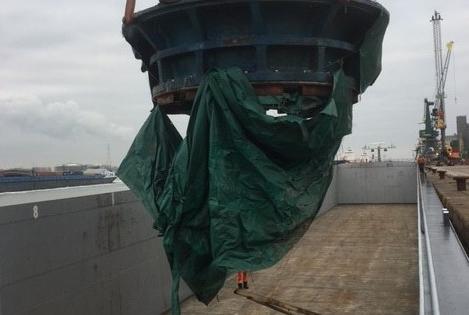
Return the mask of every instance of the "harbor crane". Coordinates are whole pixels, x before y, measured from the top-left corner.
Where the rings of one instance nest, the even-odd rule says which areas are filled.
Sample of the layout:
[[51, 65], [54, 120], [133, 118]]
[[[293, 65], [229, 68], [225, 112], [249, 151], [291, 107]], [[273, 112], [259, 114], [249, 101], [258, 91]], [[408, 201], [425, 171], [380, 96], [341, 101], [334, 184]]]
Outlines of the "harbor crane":
[[435, 107], [435, 102], [424, 99], [424, 119], [423, 124], [425, 125], [425, 129], [420, 130], [419, 136], [421, 145], [419, 150], [419, 154], [423, 154], [429, 159], [433, 159], [437, 145], [437, 137], [440, 135], [436, 128], [436, 121], [438, 117], [438, 111]]
[[369, 150], [372, 153], [374, 153], [376, 150], [377, 154], [378, 162], [382, 162], [382, 152], [386, 152], [390, 149], [394, 149], [396, 148], [394, 145], [386, 146], [384, 142], [376, 142], [378, 143], [373, 143], [365, 146], [361, 149], [365, 151]]
[[443, 159], [447, 156], [446, 143], [446, 128], [445, 97], [445, 86], [454, 43], [452, 40], [447, 45], [447, 52], [445, 60], [443, 61], [441, 27], [441, 21], [443, 20], [439, 12], [435, 11], [435, 12], [431, 19], [433, 26], [434, 47], [435, 59], [436, 85], [436, 89], [434, 106], [435, 110], [434, 112], [435, 118], [435, 129], [440, 129], [441, 141], [441, 153], [440, 158]]

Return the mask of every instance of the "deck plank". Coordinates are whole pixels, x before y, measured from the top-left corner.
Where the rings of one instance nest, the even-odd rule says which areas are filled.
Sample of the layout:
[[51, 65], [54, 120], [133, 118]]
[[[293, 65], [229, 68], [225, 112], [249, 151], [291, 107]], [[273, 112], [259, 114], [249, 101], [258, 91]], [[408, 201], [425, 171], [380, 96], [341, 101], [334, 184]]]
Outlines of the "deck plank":
[[[323, 314], [416, 314], [418, 309], [417, 213], [415, 205], [342, 205], [334, 208], [315, 220], [308, 231], [295, 247], [282, 261], [272, 268], [254, 273], [250, 282], [250, 290], [258, 294], [270, 297]], [[218, 315], [237, 314], [272, 315], [280, 313], [232, 294], [235, 287], [235, 279], [230, 279], [220, 293], [218, 299], [213, 301], [208, 307], [200, 303], [194, 298], [190, 298], [182, 304], [182, 314], [200, 315], [205, 314]]]

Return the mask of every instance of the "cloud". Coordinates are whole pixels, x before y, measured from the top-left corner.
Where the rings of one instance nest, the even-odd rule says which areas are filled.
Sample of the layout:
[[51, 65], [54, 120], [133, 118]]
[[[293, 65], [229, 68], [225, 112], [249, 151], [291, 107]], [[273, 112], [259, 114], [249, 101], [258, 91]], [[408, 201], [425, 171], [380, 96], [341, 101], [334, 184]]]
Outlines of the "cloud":
[[129, 139], [135, 134], [135, 129], [115, 123], [103, 114], [98, 112], [83, 108], [77, 103], [71, 100], [65, 101], [47, 103], [37, 96], [0, 96], [0, 124], [3, 126], [8, 126], [19, 129], [24, 132], [45, 135], [51, 138], [64, 140], [75, 139], [79, 139], [83, 136], [94, 136], [106, 138]]
[[[0, 104], [0, 165], [29, 165], [35, 163], [50, 165], [66, 161], [89, 162], [103, 162], [106, 157], [106, 144], [111, 144], [115, 161], [125, 154], [137, 130], [143, 123], [152, 107], [146, 74], [140, 73], [140, 62], [134, 58], [130, 47], [121, 36], [121, 21], [125, 1], [64, 1], [52, 0], [30, 1], [3, 0], [0, 12]], [[354, 133], [346, 139], [345, 146], [352, 146], [356, 151], [369, 142], [384, 141], [395, 144], [398, 148], [389, 153], [397, 157], [408, 157], [416, 141], [423, 110], [423, 99], [434, 95], [433, 41], [431, 25], [429, 21], [434, 9], [440, 10], [443, 17], [443, 41], [454, 40], [457, 78], [455, 83], [452, 65], [447, 79], [449, 133], [455, 130], [455, 115], [468, 114], [469, 80], [464, 74], [469, 72], [469, 44], [466, 33], [469, 25], [467, 0], [442, 1], [438, 0], [379, 0], [391, 12], [391, 22], [386, 38], [383, 59], [383, 73], [375, 84], [363, 95], [361, 103], [355, 106], [354, 121]], [[170, 117], [183, 135], [188, 121], [185, 116]], [[155, 5], [156, 0], [138, 0], [137, 11]], [[456, 95], [459, 101], [453, 102]]]

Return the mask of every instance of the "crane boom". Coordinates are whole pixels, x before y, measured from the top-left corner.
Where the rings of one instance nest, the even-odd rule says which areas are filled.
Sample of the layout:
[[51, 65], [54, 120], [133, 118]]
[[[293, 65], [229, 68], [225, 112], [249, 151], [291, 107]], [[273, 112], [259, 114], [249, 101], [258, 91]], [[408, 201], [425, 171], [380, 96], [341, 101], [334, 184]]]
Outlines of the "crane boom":
[[433, 24], [433, 28], [434, 50], [435, 64], [436, 84], [437, 82], [436, 91], [437, 93], [441, 90], [439, 85], [443, 67], [442, 56], [442, 51], [441, 28], [441, 24], [442, 18], [439, 12], [435, 11], [434, 15], [432, 16], [431, 21]]
[[445, 86], [449, 68], [450, 61], [451, 59], [452, 51], [454, 44], [454, 42], [452, 41], [447, 44], [447, 52], [445, 62], [442, 73], [440, 84], [439, 83], [440, 89], [440, 94], [441, 92], [443, 96], [444, 94]]
[[443, 64], [441, 29], [441, 21], [443, 20], [440, 14], [436, 10], [431, 19], [433, 26], [434, 44], [436, 79], [436, 84], [435, 107], [437, 110], [437, 116], [435, 126], [436, 128], [441, 130], [441, 158], [444, 159], [446, 154], [446, 123], [445, 100], [445, 87], [454, 41], [447, 44], [448, 50]]

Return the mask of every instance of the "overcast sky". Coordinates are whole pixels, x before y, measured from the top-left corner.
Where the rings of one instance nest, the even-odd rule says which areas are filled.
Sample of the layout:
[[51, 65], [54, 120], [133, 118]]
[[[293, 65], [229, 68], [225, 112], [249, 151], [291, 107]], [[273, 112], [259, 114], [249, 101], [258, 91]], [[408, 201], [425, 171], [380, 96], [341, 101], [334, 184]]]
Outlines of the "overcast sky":
[[[89, 163], [105, 163], [108, 143], [113, 164], [119, 164], [152, 106], [146, 75], [140, 72], [140, 63], [134, 58], [130, 48], [121, 35], [121, 20], [125, 1], [57, 0], [26, 1], [2, 0], [0, 17], [0, 168], [14, 167], [49, 166], [70, 162]], [[357, 154], [365, 144], [382, 141], [397, 147], [388, 157], [399, 158], [411, 158], [423, 112], [423, 99], [435, 94], [432, 29], [429, 19], [436, 8], [443, 15], [443, 41], [455, 40], [456, 44], [454, 50], [456, 74], [452, 63], [447, 82], [449, 133], [455, 132], [455, 115], [469, 115], [469, 84], [469, 7], [466, 0], [384, 0], [380, 1], [391, 12], [391, 21], [385, 41], [383, 72], [377, 82], [363, 95], [360, 103], [355, 105], [353, 134], [344, 140], [344, 149], [351, 147]], [[178, 128], [184, 132], [187, 119], [180, 117], [175, 120]], [[137, 1], [137, 8], [142, 9], [154, 5], [154, 1]]]

